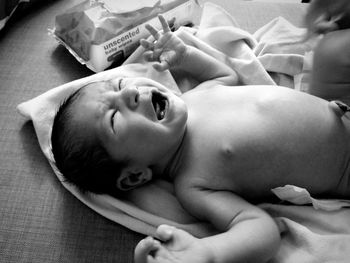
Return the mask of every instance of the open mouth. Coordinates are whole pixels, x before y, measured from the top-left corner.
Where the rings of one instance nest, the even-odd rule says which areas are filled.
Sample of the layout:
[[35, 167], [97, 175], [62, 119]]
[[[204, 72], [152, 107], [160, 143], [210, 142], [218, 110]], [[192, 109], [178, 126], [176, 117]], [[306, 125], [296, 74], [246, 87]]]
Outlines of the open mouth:
[[168, 102], [166, 98], [161, 94], [158, 92], [153, 92], [152, 95], [152, 104], [153, 106], [158, 120], [160, 120], [164, 119], [168, 106]]

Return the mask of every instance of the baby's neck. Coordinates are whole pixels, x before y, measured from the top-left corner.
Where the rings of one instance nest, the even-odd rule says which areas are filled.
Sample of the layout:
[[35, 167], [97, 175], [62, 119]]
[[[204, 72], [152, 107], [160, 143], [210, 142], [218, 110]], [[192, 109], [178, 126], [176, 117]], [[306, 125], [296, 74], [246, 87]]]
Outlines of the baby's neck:
[[153, 171], [157, 176], [159, 178], [165, 179], [166, 180], [171, 181], [173, 180], [180, 163], [183, 150], [184, 143], [184, 139], [186, 135], [186, 131], [185, 131], [183, 136], [178, 145], [178, 146], [175, 151], [171, 154], [170, 155], [170, 159], [169, 157], [165, 163], [164, 161], [164, 165], [161, 165], [154, 168]]

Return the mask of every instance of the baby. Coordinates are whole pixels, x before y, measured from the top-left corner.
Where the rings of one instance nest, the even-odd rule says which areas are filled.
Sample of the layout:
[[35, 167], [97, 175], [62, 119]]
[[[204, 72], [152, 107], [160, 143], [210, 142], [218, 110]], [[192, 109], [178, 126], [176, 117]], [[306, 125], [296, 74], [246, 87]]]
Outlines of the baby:
[[349, 168], [350, 152], [350, 121], [345, 114], [346, 106], [340, 103], [330, 102], [311, 95], [276, 86], [237, 86], [237, 76], [230, 68], [198, 50], [185, 44], [171, 32], [164, 18], [159, 16], [164, 32], [157, 32], [152, 26], [146, 26], [156, 41], [141, 40], [141, 45], [146, 49], [145, 58], [150, 61], [155, 61], [154, 67], [158, 70], [181, 69], [200, 82], [198, 86], [179, 97], [157, 82], [144, 78], [120, 78], [109, 81], [92, 83], [84, 87], [70, 97], [61, 107], [55, 119], [52, 135], [52, 149], [59, 168], [69, 181], [88, 191], [110, 193], [127, 191], [156, 178], [165, 178], [173, 181], [177, 197], [186, 210], [200, 220], [208, 221], [219, 230], [220, 234], [200, 239], [172, 226], [159, 226], [155, 238], [149, 237], [141, 241], [134, 250], [136, 263], [152, 262], [266, 262], [276, 253], [280, 242], [280, 235], [275, 221], [253, 203], [271, 198], [270, 188], [291, 184], [306, 188], [315, 196], [335, 196], [345, 198], [350, 198]]

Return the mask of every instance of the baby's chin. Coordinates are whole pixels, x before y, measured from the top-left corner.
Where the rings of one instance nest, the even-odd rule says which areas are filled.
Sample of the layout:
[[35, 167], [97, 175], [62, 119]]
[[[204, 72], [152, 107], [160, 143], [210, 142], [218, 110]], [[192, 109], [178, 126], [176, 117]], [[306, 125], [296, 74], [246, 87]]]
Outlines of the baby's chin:
[[179, 133], [181, 133], [185, 131], [188, 117], [188, 110], [187, 106], [184, 101], [179, 97], [175, 95], [174, 95], [173, 99], [170, 104], [169, 114], [168, 119], [169, 119], [169, 123], [177, 127]]

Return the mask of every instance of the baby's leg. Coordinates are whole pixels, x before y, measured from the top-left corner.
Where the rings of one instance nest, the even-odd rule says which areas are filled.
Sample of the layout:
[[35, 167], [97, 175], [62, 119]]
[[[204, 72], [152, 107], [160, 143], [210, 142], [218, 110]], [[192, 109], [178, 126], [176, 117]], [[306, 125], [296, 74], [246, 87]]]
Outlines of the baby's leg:
[[350, 29], [345, 29], [331, 32], [325, 35], [315, 50], [314, 57], [314, 63], [311, 83], [310, 88], [310, 93], [312, 94], [328, 100], [340, 100], [348, 104], [350, 103]]

